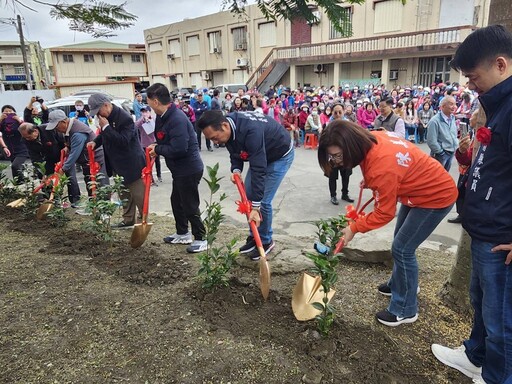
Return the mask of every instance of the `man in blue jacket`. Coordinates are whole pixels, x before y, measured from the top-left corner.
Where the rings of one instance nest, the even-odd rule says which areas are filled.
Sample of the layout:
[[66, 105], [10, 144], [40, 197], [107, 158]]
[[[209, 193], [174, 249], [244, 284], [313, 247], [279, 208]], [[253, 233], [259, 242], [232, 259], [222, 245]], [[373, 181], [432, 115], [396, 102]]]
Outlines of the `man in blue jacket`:
[[103, 150], [107, 167], [107, 173], [110, 169], [114, 174], [122, 176], [124, 180], [123, 184], [128, 190], [120, 195], [123, 202], [123, 220], [114, 227], [121, 229], [132, 228], [136, 221], [136, 207], [142, 215], [145, 185], [141, 178], [142, 170], [145, 166], [145, 157], [131, 116], [124, 110], [111, 103], [109, 98], [105, 94], [97, 93], [91, 95], [88, 100], [91, 115], [98, 117], [99, 125], [101, 132], [94, 140], [86, 144], [93, 149], [103, 146]]
[[[166, 164], [171, 172], [173, 180], [171, 198], [171, 205], [176, 224], [176, 233], [164, 238], [164, 242], [171, 244], [191, 244], [186, 250], [190, 253], [195, 253], [207, 250], [207, 242], [205, 238], [205, 228], [201, 220], [199, 207], [200, 201], [198, 188], [203, 172], [203, 163], [200, 156], [196, 133], [192, 124], [183, 111], [177, 108], [175, 104], [171, 102], [170, 93], [166, 86], [158, 82], [146, 89], [148, 105], [156, 112], [155, 131], [156, 143], [149, 146], [151, 156], [161, 155], [165, 158]], [[188, 229], [189, 221], [192, 231], [192, 235]]]
[[462, 214], [462, 225], [471, 237], [472, 270], [469, 294], [474, 311], [473, 324], [470, 336], [460, 347], [453, 349], [436, 344], [432, 344], [432, 352], [443, 363], [460, 371], [473, 379], [473, 383], [502, 384], [512, 384], [512, 180], [512, 34], [499, 24], [475, 30], [459, 47], [451, 63], [452, 68], [459, 70], [469, 79], [469, 88], [478, 92], [481, 105], [484, 109], [487, 117], [486, 127], [479, 128], [477, 138], [480, 142], [480, 147], [470, 170]]
[[[225, 116], [219, 111], [205, 111], [197, 123], [197, 124], [207, 138], [211, 140], [216, 144], [225, 144], [230, 154], [231, 166], [231, 172], [241, 174], [244, 167], [244, 162], [249, 162], [249, 168], [245, 181], [248, 199], [252, 201], [252, 210], [249, 217], [249, 221], [255, 221], [266, 253], [270, 252], [274, 247], [272, 224], [272, 201], [294, 158], [294, 147], [288, 131], [273, 119], [258, 112], [235, 112]], [[260, 257], [252, 235], [250, 235], [245, 245], [240, 248], [240, 253], [247, 253], [251, 260], [257, 261]]]

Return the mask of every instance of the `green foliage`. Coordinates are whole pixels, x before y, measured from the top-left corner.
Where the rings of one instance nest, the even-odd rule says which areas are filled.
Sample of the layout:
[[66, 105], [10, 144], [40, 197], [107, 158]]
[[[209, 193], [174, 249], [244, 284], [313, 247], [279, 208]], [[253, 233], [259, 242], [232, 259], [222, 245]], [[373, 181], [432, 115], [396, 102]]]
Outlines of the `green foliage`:
[[202, 288], [211, 291], [221, 286], [228, 286], [229, 282], [227, 274], [230, 270], [239, 252], [234, 249], [237, 239], [232, 239], [227, 245], [220, 248], [214, 246], [221, 224], [225, 218], [222, 212], [221, 202], [226, 199], [226, 195], [222, 194], [217, 202], [213, 200], [215, 193], [219, 191], [220, 186], [219, 182], [222, 178], [217, 177], [219, 166], [218, 163], [213, 167], [207, 167], [208, 178], [203, 178], [208, 185], [210, 192], [210, 199], [206, 203], [206, 217], [204, 220], [204, 224], [206, 232], [206, 239], [208, 246], [207, 251], [197, 255], [201, 266], [198, 272], [198, 276], [202, 279]]
[[[303, 18], [309, 23], [314, 23], [317, 21], [313, 11], [317, 8], [324, 11], [335, 29], [347, 36], [351, 36], [353, 32], [344, 29], [348, 24], [346, 22], [348, 16], [339, 0], [257, 0], [258, 7], [268, 20], [276, 20], [281, 19], [292, 20], [296, 18]], [[241, 15], [245, 15], [245, 8], [248, 4], [248, 0], [223, 0], [223, 7], [228, 9], [235, 14]], [[366, 0], [346, 0], [342, 3], [360, 5], [364, 4]], [[401, 0], [404, 5], [407, 0]]]
[[37, 172], [41, 169], [43, 170], [42, 175], [44, 175], [45, 165], [44, 163], [35, 163], [35, 165], [25, 163], [23, 166], [23, 172], [26, 176], [26, 182], [23, 187], [21, 191], [21, 196], [25, 202], [22, 208], [22, 215], [26, 218], [32, 218], [36, 211], [38, 207], [39, 203], [39, 198], [42, 194], [34, 194], [33, 191], [42, 182], [37, 177]]
[[334, 250], [338, 241], [341, 236], [341, 230], [347, 225], [347, 221], [344, 216], [316, 221], [318, 240], [328, 248], [328, 252], [324, 254], [316, 253], [307, 253], [306, 256], [313, 261], [314, 265], [311, 272], [321, 277], [322, 281], [322, 291], [324, 295], [322, 301], [313, 303], [313, 307], [322, 312], [316, 318], [318, 330], [325, 337], [328, 335], [335, 318], [335, 308], [329, 303], [328, 294], [338, 279], [336, 268], [339, 262], [339, 256], [334, 254]]
[[7, 203], [14, 200], [18, 197], [18, 193], [15, 187], [14, 189], [14, 184], [13, 180], [9, 179], [4, 171], [8, 168], [7, 164], [0, 163], [0, 203], [2, 204]]
[[[115, 36], [113, 30], [124, 29], [133, 26], [138, 17], [124, 10], [128, 2], [124, 2], [118, 5], [96, 0], [86, 0], [78, 2], [68, 3], [64, 1], [58, 1], [54, 4], [39, 0], [32, 0], [34, 3], [50, 7], [50, 16], [56, 19], [65, 19], [69, 21], [69, 30], [82, 32], [90, 34], [95, 38]], [[28, 6], [25, 1], [17, 0], [12, 0], [16, 3], [37, 13], [37, 10]]]
[[[96, 234], [98, 238], [112, 245], [115, 236], [111, 226], [111, 218], [119, 208], [119, 203], [111, 200], [111, 196], [114, 194], [121, 195], [125, 190], [122, 176], [114, 176], [113, 180], [113, 184], [97, 187], [96, 192], [96, 197], [88, 199], [85, 210], [91, 213], [91, 221], [84, 224], [86, 229]], [[98, 180], [103, 176], [98, 174], [97, 178]], [[88, 184], [91, 186], [92, 182]]]
[[65, 214], [64, 203], [69, 201], [68, 197], [64, 193], [68, 183], [69, 177], [65, 175], [61, 175], [58, 185], [55, 187], [54, 194], [53, 206], [51, 210], [45, 215], [55, 227], [64, 227], [69, 220], [69, 219]]

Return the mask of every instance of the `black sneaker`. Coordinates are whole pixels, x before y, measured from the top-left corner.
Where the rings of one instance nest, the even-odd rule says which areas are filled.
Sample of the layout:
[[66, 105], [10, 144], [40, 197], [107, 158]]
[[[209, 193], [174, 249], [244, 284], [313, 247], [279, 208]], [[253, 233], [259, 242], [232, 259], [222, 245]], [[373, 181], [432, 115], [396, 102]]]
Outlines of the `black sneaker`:
[[[260, 259], [260, 255], [258, 250], [255, 246], [254, 249], [246, 255], [253, 261], [259, 261]], [[274, 241], [270, 241], [272, 242], [268, 244], [263, 244], [263, 248], [265, 252], [265, 256], [266, 255], [271, 252], [275, 245]]]
[[255, 249], [256, 244], [253, 237], [252, 236], [248, 236], [245, 244], [239, 248], [239, 252], [240, 254], [244, 254], [250, 252], [254, 249]]
[[336, 196], [332, 196], [330, 200], [330, 202], [334, 205], [339, 205], [339, 201], [337, 200]]
[[134, 225], [135, 224], [130, 224], [126, 223], [123, 221], [120, 222], [111, 226], [113, 230], [114, 229], [133, 229]]
[[392, 314], [386, 309], [377, 313], [376, 316], [377, 320], [381, 323], [388, 326], [394, 327], [402, 324], [411, 323], [415, 322], [418, 318], [418, 314], [413, 315], [415, 316], [401, 318], [403, 317], [397, 317], [396, 315]]
[[342, 195], [342, 198], [341, 199], [350, 203], [354, 202], [354, 198], [353, 200], [348, 194], [346, 195]]
[[[392, 294], [391, 293], [391, 289], [388, 284], [389, 283], [383, 283], [378, 286], [378, 292], [385, 296], [389, 296], [389, 298]], [[418, 284], [417, 290], [417, 294], [421, 293], [420, 292], [420, 288]]]

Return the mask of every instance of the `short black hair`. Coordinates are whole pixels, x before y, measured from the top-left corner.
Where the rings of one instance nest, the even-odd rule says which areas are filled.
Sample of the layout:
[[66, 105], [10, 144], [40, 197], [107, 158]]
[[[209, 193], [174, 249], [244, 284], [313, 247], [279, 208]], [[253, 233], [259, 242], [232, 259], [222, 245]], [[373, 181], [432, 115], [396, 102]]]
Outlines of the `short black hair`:
[[381, 100], [380, 99], [380, 103], [385, 103], [390, 106], [393, 107], [394, 102], [393, 98], [389, 97], [388, 97], [386, 98], [385, 98]]
[[221, 111], [217, 110], [206, 110], [197, 121], [197, 127], [201, 130], [209, 126], [211, 126], [213, 130], [221, 130], [221, 124], [228, 121]]
[[213, 95], [214, 97], [219, 95], [220, 93], [218, 89], [216, 89], [213, 91]]
[[171, 98], [170, 93], [167, 87], [163, 84], [159, 83], [156, 83], [147, 88], [146, 93], [148, 99], [157, 99], [160, 103], [165, 105], [170, 103], [171, 102]]
[[512, 33], [506, 29], [503, 25], [491, 25], [484, 28], [478, 29], [470, 34], [461, 44], [455, 53], [454, 57], [450, 62], [450, 67], [458, 71], [470, 71], [474, 69], [482, 63], [486, 61], [491, 60], [498, 56], [502, 55], [512, 59]]
[[15, 112], [16, 112], [15, 108], [11, 105], [6, 105], [2, 106], [1, 112], [4, 112], [4, 110], [9, 108], [10, 109], [14, 111]]

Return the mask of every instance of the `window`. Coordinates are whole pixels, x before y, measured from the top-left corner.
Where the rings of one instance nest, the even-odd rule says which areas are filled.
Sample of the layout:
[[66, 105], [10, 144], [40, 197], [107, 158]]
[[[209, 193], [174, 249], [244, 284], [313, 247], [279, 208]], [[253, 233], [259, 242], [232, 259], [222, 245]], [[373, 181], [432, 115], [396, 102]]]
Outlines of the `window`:
[[25, 74], [25, 69], [23, 65], [15, 65], [14, 68], [14, 74]]
[[121, 54], [113, 54], [113, 59], [114, 63], [123, 63], [123, 55]]
[[181, 47], [180, 40], [178, 39], [171, 39], [173, 40], [169, 40], [169, 54], [174, 55], [173, 57], [181, 57]]
[[63, 62], [72, 63], [74, 62], [73, 55], [71, 54], [63, 54]]
[[84, 54], [84, 62], [89, 63], [93, 63], [94, 61], [94, 55], [92, 54]]
[[246, 50], [247, 48], [247, 33], [245, 25], [244, 27], [240, 27], [234, 28], [232, 30], [233, 38], [234, 50]]
[[196, 35], [195, 36], [191, 36], [187, 37], [187, 46], [188, 54], [189, 56], [198, 55], [200, 54], [199, 43], [199, 37], [200, 36]]
[[133, 54], [132, 53], [131, 58], [132, 63], [140, 63], [142, 62], [141, 55], [139, 54]]
[[341, 26], [343, 30], [343, 32], [336, 30], [330, 21], [330, 26], [329, 39], [335, 39], [344, 38], [352, 36], [352, 11], [353, 13], [352, 7], [346, 7], [348, 8], [343, 8], [344, 16], [340, 21]]
[[276, 26], [275, 22], [271, 21], [273, 22], [263, 23], [258, 25], [259, 29], [260, 45], [260, 47], [275, 46], [276, 44]]
[[162, 51], [162, 43], [160, 42], [155, 43], [149, 44], [149, 51], [151, 52]]
[[212, 53], [220, 53], [221, 51], [221, 35], [220, 31], [215, 31], [217, 32], [211, 32], [207, 34], [209, 42], [209, 52]]
[[444, 57], [437, 57], [421, 58], [419, 59], [418, 78], [418, 84], [421, 84], [425, 86], [429, 85], [436, 81], [440, 81], [445, 82], [450, 81], [450, 68], [449, 63], [452, 58], [451, 56], [446, 56]]
[[404, 7], [401, 0], [382, 0], [378, 2], [374, 2], [374, 33], [381, 33], [385, 32], [398, 31], [402, 29], [402, 21], [403, 17], [402, 15]]

